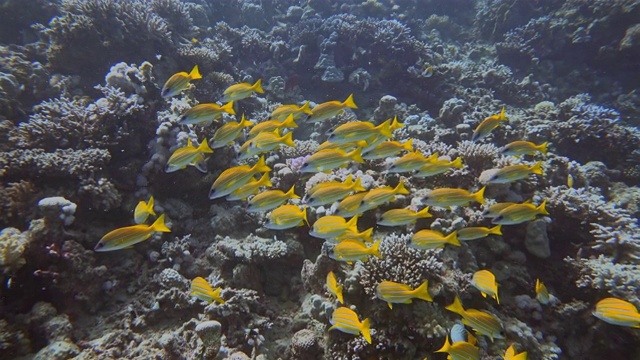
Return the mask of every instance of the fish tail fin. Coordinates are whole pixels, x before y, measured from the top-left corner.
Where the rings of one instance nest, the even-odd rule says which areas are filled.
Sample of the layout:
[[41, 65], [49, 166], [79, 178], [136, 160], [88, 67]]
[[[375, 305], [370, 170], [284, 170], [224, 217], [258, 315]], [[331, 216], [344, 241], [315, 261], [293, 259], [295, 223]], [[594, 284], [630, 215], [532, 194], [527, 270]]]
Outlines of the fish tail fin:
[[434, 352], [448, 353], [450, 351], [451, 345], [449, 341], [449, 339], [447, 335], [445, 338], [445, 342], [443, 346], [439, 349]]
[[297, 128], [298, 126], [295, 121], [294, 118], [293, 114], [290, 114], [281, 124], [280, 126], [282, 127], [291, 128]]
[[404, 142], [402, 145], [402, 147], [403, 149], [409, 152], [413, 151], [413, 138], [412, 138]]
[[346, 223], [347, 228], [353, 232], [354, 233], [358, 233], [357, 224], [359, 216], [360, 215], [355, 215], [348, 221]]
[[457, 236], [457, 231], [455, 231], [445, 237], [446, 244], [447, 243], [456, 246], [461, 246], [461, 244]]
[[[436, 152], [427, 157], [426, 160], [427, 162], [431, 162], [432, 163], [438, 160], [439, 156], [439, 154], [440, 153]], [[418, 152], [417, 150], [416, 152]]]
[[252, 86], [252, 89], [256, 92], [261, 94], [265, 92], [264, 91], [261, 85], [262, 83], [262, 79], [258, 79]]
[[208, 144], [207, 139], [205, 138], [198, 147], [197, 150], [198, 152], [203, 153], [213, 153], [213, 151]]
[[392, 131], [402, 128], [404, 125], [404, 123], [400, 123], [397, 118], [395, 115], [391, 123], [390, 127]]
[[349, 108], [356, 109], [358, 108], [354, 101], [353, 96], [353, 94], [350, 94], [346, 100], [344, 101], [342, 105], [347, 107]]
[[372, 342], [370, 331], [370, 321], [367, 317], [366, 319], [362, 321], [360, 329], [362, 335], [369, 344], [373, 343]]
[[308, 100], [306, 103], [301, 106], [298, 110], [306, 114], [312, 115], [312, 112], [310, 108], [310, 103]]
[[304, 221], [307, 225], [309, 227], [310, 225], [308, 221], [307, 214], [307, 207], [305, 207], [307, 206], [303, 207], [302, 213], [302, 217]]
[[293, 140], [293, 132], [289, 132], [282, 136], [281, 139], [282, 143], [287, 146], [291, 147], [295, 147], [295, 144]]
[[165, 214], [163, 214], [158, 217], [150, 227], [154, 232], [171, 232], [171, 231], [165, 224]]
[[337, 285], [336, 290], [336, 296], [339, 303], [344, 304], [344, 300], [342, 291], [343, 289], [342, 285]]
[[364, 163], [365, 162], [363, 158], [362, 157], [362, 148], [360, 147], [358, 147], [346, 155], [346, 156], [356, 162], [360, 163]]
[[154, 210], [155, 201], [153, 196], [150, 196], [150, 197], [147, 203], [147, 212], [151, 215], [155, 216], [156, 214]]
[[543, 175], [542, 164], [542, 163], [543, 162], [539, 161], [529, 168], [529, 169], [532, 173], [540, 175]]
[[506, 108], [503, 106], [500, 113], [499, 114], [499, 120], [506, 121], [508, 121], [508, 119], [506, 115]]
[[189, 74], [190, 75], [188, 75], [191, 80], [195, 80], [203, 78], [199, 71], [198, 65], [195, 65]]
[[254, 173], [262, 172], [266, 172], [271, 171], [271, 168], [270, 167], [266, 165], [266, 162], [264, 156], [261, 156], [257, 163], [254, 165], [252, 169]]
[[406, 194], [404, 195], [410, 194], [410, 191], [406, 188], [403, 180], [401, 180], [393, 191], [395, 195], [396, 194]]
[[425, 218], [432, 217], [432, 215], [427, 211], [429, 211], [429, 207], [428, 206], [416, 213], [416, 216], [419, 218]]
[[445, 307], [445, 309], [446, 309], [462, 316], [465, 314], [465, 310], [458, 296], [456, 295], [454, 299], [454, 302], [450, 305]]
[[374, 243], [369, 249], [371, 257], [372, 256], [374, 256], [378, 258], [382, 258], [379, 248], [381, 241], [382, 240], [379, 240], [375, 242]]
[[298, 199], [301, 197], [297, 195], [295, 193], [295, 183], [285, 194], [286, 198], [289, 199]]
[[[513, 359], [514, 360], [527, 360], [527, 352], [523, 352], [519, 354], [514, 356]], [[640, 328], [640, 325], [636, 327]]]
[[485, 204], [484, 194], [486, 187], [486, 185], [476, 192], [477, 193], [472, 194], [473, 199], [479, 203], [481, 204]]
[[262, 176], [258, 181], [258, 185], [265, 187], [272, 187], [273, 185], [270, 180], [269, 173], [270, 172], [265, 172]]
[[461, 157], [459, 157], [457, 158], [450, 163], [451, 167], [458, 168], [460, 168], [459, 169], [464, 167]]
[[[228, 103], [221, 107], [221, 110], [228, 113], [229, 114], [234, 115], [236, 114], [234, 108], [233, 109], [234, 103], [234, 101], [229, 101]], [[244, 119], [244, 116], [243, 117]]]
[[214, 290], [212, 296], [213, 294], [214, 299], [220, 303], [221, 304], [225, 304], [226, 301], [221, 297], [221, 290], [223, 290], [219, 287]]
[[544, 215], [550, 215], [546, 208], [546, 198], [536, 209], [539, 214]]
[[353, 183], [353, 174], [349, 174], [345, 179], [343, 183], [348, 186], [351, 186]]
[[433, 300], [428, 290], [428, 280], [425, 280], [419, 287], [414, 290], [414, 294], [416, 298], [431, 302]]
[[376, 130], [380, 133], [379, 134], [385, 137], [390, 138], [392, 137], [392, 132], [390, 127], [391, 121], [392, 120], [388, 120], [374, 128]]
[[246, 117], [245, 119], [244, 113], [239, 124], [240, 126], [240, 127], [244, 128], [249, 127], [254, 125], [254, 123], [248, 119]]
[[496, 292], [494, 296], [495, 299], [498, 305], [500, 304], [498, 293], [498, 292], [496, 287]]
[[373, 241], [372, 240], [372, 236], [371, 238], [373, 231], [373, 227], [370, 228], [365, 230], [361, 233], [360, 234], [361, 238], [367, 242]]
[[496, 235], [502, 235], [502, 233], [501, 229], [502, 225], [500, 224], [497, 225], [489, 229], [489, 234]]
[[360, 177], [358, 177], [351, 187], [351, 190], [355, 192], [363, 191], [367, 190], [362, 186], [362, 181]]
[[547, 154], [549, 142], [548, 141], [541, 144], [537, 147], [538, 151], [542, 152], [541, 153], [546, 155]]

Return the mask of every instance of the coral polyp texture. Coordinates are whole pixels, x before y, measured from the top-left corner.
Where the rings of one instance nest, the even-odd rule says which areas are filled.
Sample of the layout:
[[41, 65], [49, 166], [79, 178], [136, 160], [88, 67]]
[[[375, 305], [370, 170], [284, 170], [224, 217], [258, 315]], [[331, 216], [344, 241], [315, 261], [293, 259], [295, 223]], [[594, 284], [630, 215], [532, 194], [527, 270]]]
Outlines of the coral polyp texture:
[[0, 257], [0, 359], [447, 359], [634, 359], [640, 357], [640, 129], [640, 29], [639, 1], [505, 1], [499, 0], [357, 1], [69, 0], [49, 2], [7, 0], [0, 8]]

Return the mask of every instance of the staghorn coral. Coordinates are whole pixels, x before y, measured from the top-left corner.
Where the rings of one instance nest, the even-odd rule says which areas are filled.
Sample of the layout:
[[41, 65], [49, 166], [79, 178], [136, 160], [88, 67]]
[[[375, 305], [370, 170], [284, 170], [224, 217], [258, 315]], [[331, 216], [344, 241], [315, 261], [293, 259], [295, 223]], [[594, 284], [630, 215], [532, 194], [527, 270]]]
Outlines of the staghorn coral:
[[36, 188], [32, 182], [27, 180], [20, 180], [20, 181], [1, 186], [0, 189], [0, 198], [4, 200], [0, 207], [0, 222], [6, 224], [24, 222], [29, 218], [33, 210], [32, 208], [35, 200]]

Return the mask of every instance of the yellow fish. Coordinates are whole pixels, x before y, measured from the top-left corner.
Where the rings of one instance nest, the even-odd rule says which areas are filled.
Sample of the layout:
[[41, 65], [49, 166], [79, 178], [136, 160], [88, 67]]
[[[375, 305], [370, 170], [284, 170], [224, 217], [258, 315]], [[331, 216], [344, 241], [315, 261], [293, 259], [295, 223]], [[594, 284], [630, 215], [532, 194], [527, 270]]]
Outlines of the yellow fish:
[[263, 157], [261, 157], [257, 163], [252, 167], [245, 165], [236, 166], [223, 171], [213, 183], [209, 193], [209, 199], [214, 199], [226, 196], [250, 181], [253, 176], [258, 173], [267, 172], [271, 171], [271, 168], [267, 166]]
[[418, 169], [414, 171], [413, 176], [418, 178], [434, 176], [440, 174], [444, 173], [452, 168], [456, 168], [460, 169], [464, 167], [462, 161], [463, 160], [459, 157], [452, 161], [444, 161], [436, 159], [434, 162], [427, 163]]
[[614, 325], [637, 328], [640, 328], [640, 314], [637, 309], [632, 303], [614, 297], [611, 297], [600, 300], [597, 304], [593, 315], [598, 318], [610, 324]]
[[300, 208], [296, 205], [281, 205], [272, 211], [268, 216], [269, 222], [264, 225], [266, 228], [274, 230], [283, 230], [301, 226], [305, 223], [309, 225], [307, 218], [306, 207]]
[[462, 342], [456, 342], [453, 344], [449, 343], [448, 337], [445, 338], [445, 343], [437, 352], [447, 353], [452, 360], [479, 360], [480, 358], [479, 348], [472, 344], [468, 342], [460, 341]]
[[421, 200], [422, 202], [427, 205], [442, 207], [465, 206], [474, 201], [484, 204], [485, 203], [484, 196], [485, 186], [475, 193], [471, 193], [467, 190], [455, 188], [441, 188], [433, 190]]
[[394, 200], [396, 195], [405, 195], [410, 194], [410, 191], [406, 188], [404, 184], [404, 180], [401, 180], [395, 188], [391, 188], [390, 186], [386, 186], [378, 188], [373, 189], [367, 192], [363, 198], [360, 206], [368, 209], [372, 209], [386, 203], [386, 202]]
[[332, 326], [328, 330], [338, 330], [347, 333], [356, 335], [361, 334], [370, 345], [372, 342], [370, 331], [370, 322], [368, 318], [360, 322], [356, 313], [348, 307], [340, 307], [334, 310], [331, 321]]
[[506, 350], [504, 355], [503, 360], [527, 360], [527, 352], [521, 352], [523, 353], [516, 354], [516, 352], [514, 344], [511, 344]]
[[354, 142], [343, 143], [345, 144], [339, 143], [334, 143], [327, 141], [323, 142], [317, 147], [316, 152], [327, 149], [339, 149], [344, 151], [349, 152], [359, 147], [363, 148], [367, 146], [367, 142], [363, 140]]
[[478, 126], [474, 131], [472, 137], [472, 141], [477, 141], [489, 135], [491, 132], [493, 130], [499, 126], [501, 122], [509, 121], [507, 117], [506, 118], [505, 108], [503, 107], [500, 113], [495, 115], [490, 116], [484, 119]]
[[358, 232], [357, 224], [358, 216], [355, 216], [348, 221], [346, 221], [343, 217], [334, 215], [327, 215], [317, 219], [309, 233], [312, 236], [324, 239], [330, 239], [342, 235], [345, 231], [350, 230], [354, 232]]
[[224, 112], [235, 116], [235, 111], [233, 108], [233, 102], [230, 102], [225, 105], [221, 106], [215, 103], [207, 103], [196, 105], [185, 112], [181, 117], [179, 124], [202, 124], [206, 125], [210, 124], [215, 120], [221, 117]]
[[480, 291], [483, 297], [489, 296], [495, 299], [499, 305], [498, 289], [498, 285], [495, 278], [494, 274], [488, 270], [481, 270], [476, 272], [475, 272], [472, 278], [471, 283], [474, 287]]
[[503, 147], [502, 152], [503, 155], [512, 156], [533, 155], [539, 152], [543, 154], [547, 154], [547, 148], [549, 143], [545, 142], [539, 145], [534, 144], [533, 142], [525, 141], [513, 141]]
[[467, 241], [474, 240], [486, 237], [489, 235], [502, 235], [501, 229], [502, 225], [497, 225], [491, 228], [483, 227], [469, 227], [461, 229], [457, 231], [458, 236], [458, 240]]
[[546, 287], [540, 280], [541, 279], [536, 279], [535, 289], [536, 295], [536, 300], [542, 304], [545, 305], [549, 303], [551, 299], [551, 295], [548, 291]]
[[379, 258], [383, 257], [379, 251], [380, 240], [373, 243], [371, 247], [367, 247], [365, 243], [355, 239], [346, 239], [335, 245], [331, 253], [329, 255], [332, 259], [349, 263], [356, 261], [367, 261], [368, 256], [374, 256]]
[[234, 191], [226, 197], [226, 201], [243, 200], [247, 199], [250, 195], [254, 195], [258, 192], [260, 187], [271, 187], [272, 185], [271, 180], [270, 182], [269, 172], [265, 172], [260, 179], [256, 180], [255, 179], [251, 180], [246, 184]]
[[345, 217], [349, 217], [363, 213], [367, 210], [366, 205], [363, 204], [363, 199], [369, 192], [360, 192], [346, 197], [339, 203], [338, 207], [335, 212], [335, 214]]
[[490, 337], [491, 340], [504, 338], [502, 327], [500, 320], [490, 313], [474, 309], [465, 310], [462, 305], [460, 299], [456, 296], [453, 303], [445, 308], [448, 310], [458, 314], [463, 318], [462, 320], [463, 324], [471, 327], [476, 333]]
[[251, 96], [254, 92], [261, 94], [265, 92], [261, 86], [261, 78], [252, 85], [248, 83], [240, 83], [229, 86], [223, 93], [223, 98], [220, 100], [223, 102], [235, 101], [247, 98]]
[[341, 184], [329, 186], [324, 186], [315, 190], [309, 198], [308, 196], [306, 203], [310, 206], [317, 206], [329, 204], [345, 198], [351, 191], [357, 192], [367, 190], [361, 186], [361, 178], [357, 178], [356, 181], [350, 184]]
[[[373, 242], [372, 233], [373, 235], [373, 227], [365, 230], [361, 232], [355, 232], [351, 229], [347, 229], [344, 233], [338, 236], [334, 239], [337, 243], [347, 239], [356, 240], [367, 243]], [[324, 239], [329, 241], [332, 239]]]
[[200, 277], [196, 277], [191, 281], [190, 290], [190, 295], [194, 296], [199, 299], [208, 303], [217, 302], [221, 304], [225, 304], [225, 300], [221, 296], [221, 288], [219, 287], [214, 290], [210, 284], [204, 278]]
[[383, 281], [378, 284], [376, 288], [376, 296], [380, 299], [387, 302], [390, 309], [392, 309], [392, 303], [402, 303], [407, 304], [412, 303], [412, 299], [416, 298], [430, 302], [434, 301], [428, 291], [428, 282], [426, 279], [421, 285], [414, 290], [409, 285], [388, 281]]
[[378, 134], [387, 138], [392, 137], [390, 126], [390, 121], [388, 120], [377, 126], [369, 121], [354, 121], [345, 123], [330, 131], [328, 141], [332, 143], [337, 143], [342, 144], [360, 141], [363, 141], [373, 136]]
[[420, 218], [428, 218], [433, 216], [428, 212], [429, 208], [427, 207], [417, 212], [413, 210], [404, 208], [405, 209], [393, 209], [389, 210], [382, 214], [381, 218], [377, 222], [378, 225], [387, 226], [398, 226], [412, 224], [416, 222]]
[[538, 161], [535, 165], [529, 166], [522, 164], [518, 164], [514, 165], [506, 166], [500, 169], [493, 173], [487, 183], [510, 183], [519, 180], [527, 178], [531, 173], [541, 175], [543, 174], [542, 169], [542, 163]]
[[422, 76], [426, 78], [429, 78], [433, 76], [434, 72], [433, 66], [429, 66], [431, 65], [427, 66], [426, 67], [422, 73]]
[[206, 160], [203, 154], [213, 153], [213, 150], [208, 145], [205, 138], [198, 147], [192, 145], [191, 139], [188, 139], [186, 146], [176, 149], [172, 154], [168, 160], [165, 169], [165, 173], [171, 173], [186, 168], [186, 166], [191, 165], [195, 167], [200, 171], [207, 174]]
[[493, 218], [497, 216], [500, 212], [501, 211], [507, 207], [518, 203], [510, 202], [503, 202], [501, 203], [496, 203], [488, 207], [487, 208], [485, 204], [485, 208], [482, 214], [484, 218]]
[[413, 139], [409, 139], [403, 143], [396, 141], [384, 141], [382, 142], [372, 149], [367, 151], [362, 154], [363, 159], [370, 160], [382, 159], [395, 156], [400, 152], [404, 150], [404, 151], [413, 152], [413, 147], [412, 143]]
[[359, 147], [348, 153], [339, 149], [327, 149], [316, 152], [309, 157], [303, 165], [300, 171], [303, 172], [326, 172], [336, 168], [346, 166], [349, 161], [352, 161], [360, 163], [365, 163], [361, 156], [361, 148]]
[[439, 232], [433, 230], [423, 229], [412, 235], [410, 246], [414, 248], [425, 250], [431, 249], [444, 248], [445, 244], [448, 244], [456, 246], [461, 246], [461, 244], [457, 238], [457, 234], [455, 231], [450, 234], [446, 236]]
[[419, 150], [415, 150], [417, 151], [407, 153], [395, 161], [391, 167], [387, 171], [390, 173], [395, 173], [412, 172], [419, 169], [427, 164], [432, 163], [437, 159], [439, 155], [436, 152], [427, 158]]
[[319, 104], [315, 106], [312, 110], [312, 114], [306, 121], [313, 122], [318, 122], [329, 119], [340, 114], [347, 108], [357, 109], [357, 105], [355, 103], [353, 99], [353, 93], [343, 102], [335, 101], [331, 101]]
[[307, 191], [307, 195], [312, 196], [315, 192], [324, 188], [331, 187], [339, 186], [340, 185], [351, 186], [353, 183], [353, 175], [349, 174], [345, 179], [344, 181], [335, 181], [337, 180], [322, 182], [318, 183], [313, 186]]
[[258, 194], [249, 200], [249, 204], [247, 208], [247, 212], [253, 212], [266, 211], [274, 209], [280, 206], [290, 199], [299, 199], [300, 197], [294, 193], [294, 187], [296, 186], [292, 186], [289, 191], [285, 193], [281, 190], [271, 190], [262, 192]]
[[292, 137], [293, 133], [289, 132], [281, 137], [278, 128], [272, 132], [262, 132], [252, 139], [247, 141], [242, 147], [244, 151], [239, 157], [239, 159], [245, 159], [259, 154], [278, 149], [282, 144], [293, 148], [295, 145]]
[[240, 122], [233, 121], [223, 124], [214, 134], [212, 141], [212, 148], [220, 148], [232, 143], [236, 139], [240, 136], [244, 128], [250, 127], [255, 124], [244, 117], [246, 116], [243, 115]]
[[188, 88], [191, 80], [197, 80], [202, 78], [197, 65], [189, 73], [183, 72], [179, 72], [171, 76], [166, 82], [163, 87], [161, 91], [161, 96], [166, 98], [174, 96], [180, 94], [184, 90]]
[[294, 120], [293, 115], [289, 115], [286, 119], [282, 121], [276, 120], [269, 120], [256, 124], [249, 132], [249, 138], [253, 138], [259, 134], [263, 132], [272, 132], [277, 129], [290, 128], [297, 128], [298, 126]]
[[342, 291], [343, 289], [341, 285], [338, 285], [335, 275], [332, 270], [330, 271], [327, 276], [326, 283], [327, 288], [330, 294], [335, 295], [339, 303], [344, 304], [343, 294]]
[[146, 240], [155, 232], [170, 232], [170, 230], [165, 224], [165, 217], [163, 213], [150, 225], [145, 225], [143, 224], [119, 228], [111, 231], [102, 237], [97, 244], [94, 249], [97, 252], [103, 252], [129, 248], [136, 244]]
[[534, 219], [538, 215], [550, 215], [546, 209], [546, 199], [537, 207], [530, 203], [514, 204], [503, 209], [492, 219], [492, 223], [506, 225], [514, 225], [523, 223]]
[[293, 104], [286, 105], [282, 105], [275, 109], [271, 114], [271, 119], [278, 120], [282, 121], [291, 115], [293, 115], [294, 120], [299, 119], [305, 114], [309, 115], [313, 114], [310, 108], [310, 104], [307, 100], [302, 106], [298, 107], [297, 105]]
[[140, 201], [135, 208], [134, 213], [134, 221], [136, 224], [140, 224], [144, 223], [147, 219], [149, 215], [155, 216], [156, 214], [154, 211], [154, 199], [152, 195], [147, 202], [143, 201]]

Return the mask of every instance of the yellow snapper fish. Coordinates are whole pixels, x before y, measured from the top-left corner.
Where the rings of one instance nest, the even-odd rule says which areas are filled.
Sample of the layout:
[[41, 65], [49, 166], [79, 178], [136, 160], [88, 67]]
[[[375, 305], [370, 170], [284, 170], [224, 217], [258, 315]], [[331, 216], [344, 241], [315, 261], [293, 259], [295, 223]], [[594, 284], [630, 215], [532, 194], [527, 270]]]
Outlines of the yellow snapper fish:
[[273, 210], [268, 216], [269, 222], [264, 225], [265, 228], [276, 230], [283, 230], [301, 226], [305, 223], [309, 226], [307, 218], [306, 207], [300, 208], [296, 205], [281, 205]]
[[190, 290], [190, 295], [195, 297], [210, 304], [211, 303], [216, 302], [220, 304], [224, 304], [225, 300], [221, 296], [221, 288], [219, 287], [214, 290], [207, 280], [201, 277], [196, 277], [191, 281]]
[[290, 199], [299, 199], [300, 197], [294, 193], [295, 184], [286, 193], [281, 190], [270, 190], [262, 192], [251, 198], [248, 203], [247, 212], [253, 212], [268, 211], [276, 208], [280, 206]]
[[268, 120], [257, 124], [250, 130], [248, 134], [249, 138], [253, 138], [259, 134], [263, 132], [273, 132], [274, 130], [278, 130], [288, 128], [297, 128], [298, 126], [294, 120], [293, 115], [289, 115], [286, 119], [281, 121], [277, 120]]
[[327, 141], [323, 142], [317, 147], [316, 152], [327, 149], [339, 149], [348, 152], [352, 151], [356, 148], [360, 147], [363, 148], [367, 146], [367, 142], [363, 140], [358, 141], [345, 143], [334, 143]]
[[312, 113], [306, 121], [313, 122], [318, 122], [326, 120], [338, 115], [342, 113], [347, 108], [357, 109], [357, 105], [355, 103], [353, 98], [353, 94], [350, 94], [347, 99], [343, 102], [335, 101], [330, 101], [322, 103], [317, 105], [312, 109]]
[[427, 164], [432, 163], [437, 160], [439, 155], [435, 153], [428, 157], [425, 157], [419, 150], [415, 150], [417, 151], [407, 153], [395, 161], [392, 165], [387, 171], [390, 173], [397, 173], [412, 172], [421, 168]]
[[623, 326], [627, 327], [640, 328], [640, 314], [635, 306], [631, 303], [627, 301], [612, 297], [611, 297], [600, 300], [597, 304], [593, 315], [601, 320], [613, 325]]
[[487, 183], [497, 184], [498, 183], [509, 183], [523, 179], [527, 178], [531, 173], [541, 175], [543, 174], [541, 161], [536, 163], [535, 165], [529, 166], [522, 164], [518, 164], [514, 165], [506, 166], [498, 170], [492, 174]]
[[514, 202], [503, 202], [499, 203], [496, 203], [488, 207], [487, 208], [486, 204], [482, 214], [484, 218], [493, 218], [497, 216], [502, 210], [509, 206], [516, 204], [518, 204]]
[[329, 293], [335, 296], [337, 299], [339, 303], [344, 304], [343, 294], [342, 291], [343, 289], [341, 285], [338, 285], [335, 275], [332, 270], [330, 271], [327, 276], [326, 281], [326, 285]]
[[343, 217], [335, 215], [328, 215], [319, 218], [315, 221], [309, 233], [312, 236], [324, 239], [330, 239], [342, 235], [345, 231], [350, 230], [356, 232], [358, 231], [357, 226], [358, 216], [355, 216], [348, 221], [346, 221]]
[[152, 195], [147, 202], [143, 201], [143, 200], [138, 203], [134, 210], [134, 221], [136, 224], [140, 224], [144, 223], [147, 219], [149, 215], [155, 216], [156, 214], [154, 210], [154, 199]]
[[223, 102], [235, 101], [247, 98], [251, 96], [254, 92], [257, 93], [262, 94], [265, 92], [261, 86], [261, 78], [252, 85], [248, 83], [240, 83], [229, 86], [223, 93], [223, 98], [220, 100]]
[[359, 147], [348, 153], [343, 150], [337, 149], [327, 149], [318, 151], [310, 156], [303, 165], [300, 171], [303, 172], [327, 172], [333, 169], [346, 166], [351, 161], [361, 163], [365, 163], [361, 156], [362, 149]]
[[313, 192], [311, 196], [307, 198], [306, 205], [313, 206], [317, 206], [330, 204], [343, 199], [351, 192], [357, 192], [367, 190], [361, 186], [361, 178], [357, 178], [356, 181], [350, 184], [342, 184], [322, 187]]
[[161, 214], [151, 225], [145, 225], [143, 224], [119, 228], [111, 231], [102, 237], [96, 245], [93, 251], [100, 252], [112, 251], [131, 247], [136, 244], [146, 240], [155, 232], [170, 232], [170, 230], [165, 224], [165, 215]]
[[502, 327], [500, 320], [493, 315], [487, 312], [474, 309], [465, 310], [462, 305], [460, 299], [456, 296], [453, 303], [445, 308], [461, 316], [463, 324], [471, 327], [476, 333], [490, 337], [491, 340], [504, 338]]
[[491, 228], [485, 227], [469, 227], [461, 229], [457, 231], [458, 236], [458, 240], [467, 241], [479, 239], [486, 237], [490, 235], [502, 235], [501, 229], [502, 225], [497, 225]]
[[537, 208], [533, 203], [514, 204], [503, 209], [492, 219], [492, 223], [506, 225], [514, 225], [523, 223], [534, 219], [538, 215], [550, 215], [546, 209], [546, 200], [544, 200]]
[[251, 195], [258, 193], [260, 187], [269, 187], [273, 186], [270, 180], [269, 172], [265, 172], [259, 180], [252, 179], [246, 184], [234, 191], [226, 197], [226, 201], [245, 200]]
[[458, 246], [462, 246], [458, 239], [455, 231], [450, 234], [446, 236], [440, 232], [432, 230], [424, 229], [412, 235], [412, 237], [409, 246], [415, 248], [425, 250], [443, 248], [447, 244]]
[[373, 242], [372, 233], [373, 235], [373, 227], [369, 228], [360, 232], [355, 232], [351, 229], [348, 229], [343, 233], [335, 238], [331, 239], [324, 239], [327, 241], [332, 242], [330, 241], [340, 242], [347, 239], [356, 240], [367, 243]]
[[503, 107], [500, 113], [488, 117], [483, 120], [477, 127], [474, 131], [472, 137], [472, 141], [477, 141], [488, 136], [491, 132], [493, 130], [499, 126], [501, 122], [506, 122], [509, 120], [506, 116], [505, 108]]
[[535, 288], [536, 296], [536, 300], [540, 303], [544, 305], [547, 305], [551, 300], [552, 295], [548, 292], [548, 290], [544, 284], [539, 280], [541, 279], [536, 279]]
[[222, 172], [214, 182], [211, 187], [209, 194], [209, 199], [214, 199], [226, 196], [250, 181], [253, 176], [258, 173], [268, 172], [272, 169], [267, 166], [263, 157], [262, 156], [254, 166], [245, 165], [241, 165], [230, 168]]
[[171, 173], [186, 168], [186, 166], [191, 165], [195, 167], [200, 171], [207, 174], [206, 161], [204, 154], [213, 153], [213, 150], [208, 146], [206, 138], [198, 147], [192, 145], [191, 139], [188, 139], [186, 146], [176, 149], [172, 154], [168, 160], [165, 169], [165, 173]]
[[433, 190], [422, 199], [422, 202], [427, 205], [442, 207], [462, 206], [466, 206], [473, 201], [483, 204], [485, 203], [484, 196], [485, 186], [475, 193], [471, 193], [467, 190], [455, 188], [441, 188]]
[[412, 143], [413, 139], [409, 139], [403, 143], [396, 141], [384, 141], [379, 144], [375, 147], [365, 152], [363, 151], [362, 157], [366, 160], [371, 160], [382, 159], [395, 156], [402, 151], [413, 152], [413, 147]]
[[547, 154], [547, 148], [550, 142], [545, 142], [539, 145], [532, 142], [519, 140], [520, 141], [514, 141], [504, 146], [501, 151], [503, 155], [512, 156], [533, 155], [539, 152], [543, 154]]
[[382, 256], [379, 250], [380, 240], [376, 241], [368, 248], [365, 243], [355, 239], [345, 239], [334, 246], [332, 251], [329, 253], [329, 257], [335, 260], [347, 262], [349, 264], [356, 261], [361, 261], [366, 262], [369, 256], [374, 256], [380, 259]]
[[278, 149], [282, 144], [293, 148], [295, 145], [292, 137], [294, 133], [290, 132], [280, 137], [278, 128], [272, 132], [262, 132], [252, 139], [248, 140], [241, 148], [246, 149], [239, 157], [239, 159], [244, 159], [266, 152]]
[[197, 65], [196, 64], [190, 73], [183, 72], [179, 72], [171, 76], [165, 83], [161, 91], [161, 96], [165, 98], [172, 97], [179, 94], [184, 90], [188, 88], [191, 80], [197, 80], [202, 78]]
[[[379, 133], [376, 133], [365, 141], [369, 144], [363, 149], [363, 153], [370, 151], [382, 143], [390, 138]], [[397, 121], [397, 116], [392, 119], [389, 129], [391, 133], [398, 129], [403, 128], [404, 124]]]
[[368, 318], [360, 322], [357, 313], [347, 307], [340, 307], [334, 310], [331, 321], [332, 326], [328, 330], [338, 330], [345, 333], [357, 335], [361, 334], [370, 345], [372, 342], [370, 331], [370, 322]]
[[330, 131], [328, 141], [332, 143], [337, 143], [342, 144], [359, 141], [363, 141], [378, 134], [387, 138], [392, 137], [390, 126], [390, 120], [388, 120], [376, 126], [369, 121], [354, 121], [345, 123]]
[[405, 208], [401, 209], [392, 209], [387, 211], [382, 214], [380, 218], [377, 222], [378, 225], [387, 226], [399, 226], [411, 224], [415, 223], [418, 219], [423, 218], [428, 218], [433, 216], [428, 212], [429, 208], [427, 207], [419, 211], [415, 211], [410, 209]]
[[277, 108], [271, 113], [270, 118], [275, 120], [279, 120], [281, 121], [287, 118], [291, 115], [293, 115], [294, 120], [300, 119], [304, 115], [311, 115], [310, 103], [307, 101], [302, 106], [298, 106], [294, 104], [282, 105]]
[[211, 147], [214, 149], [223, 147], [234, 142], [241, 134], [244, 128], [251, 127], [254, 123], [245, 118], [243, 114], [240, 122], [233, 121], [223, 124], [214, 134]]
[[379, 206], [384, 204], [389, 201], [393, 201], [396, 195], [407, 195], [411, 192], [405, 187], [404, 180], [401, 180], [395, 188], [391, 188], [390, 186], [386, 186], [378, 188], [373, 189], [367, 192], [363, 198], [360, 206], [368, 209], [372, 209]]
[[460, 169], [464, 167], [462, 160], [460, 156], [452, 161], [442, 160], [437, 159], [433, 162], [427, 163], [418, 169], [414, 171], [413, 176], [418, 178], [427, 177], [438, 175], [443, 173], [453, 168], [457, 168]]
[[207, 103], [196, 105], [185, 112], [180, 119], [179, 124], [200, 124], [209, 125], [215, 120], [221, 117], [224, 112], [235, 116], [235, 111], [233, 108], [233, 102], [230, 102], [225, 105], [221, 106], [215, 103]]
[[392, 303], [397, 303], [410, 304], [414, 298], [432, 302], [433, 300], [428, 291], [428, 282], [426, 279], [420, 286], [415, 289], [411, 289], [410, 285], [388, 281], [383, 281], [378, 284], [376, 288], [376, 296], [387, 303], [390, 309], [392, 309]]
[[346, 197], [339, 203], [338, 207], [335, 212], [335, 214], [345, 217], [349, 217], [357, 215], [362, 213], [368, 210], [363, 203], [363, 199], [369, 192], [361, 192], [359, 193], [353, 194]]
[[307, 196], [311, 196], [317, 191], [326, 187], [332, 187], [341, 185], [350, 186], [353, 184], [353, 175], [349, 174], [345, 179], [344, 181], [339, 181], [335, 180], [331, 181], [321, 182], [312, 186], [307, 192]]
[[511, 344], [506, 350], [504, 355], [503, 360], [527, 360], [527, 352], [523, 352], [518, 354], [516, 354], [516, 350], [514, 344]]
[[494, 274], [488, 270], [481, 270], [474, 273], [472, 278], [471, 283], [474, 287], [480, 291], [483, 297], [487, 297], [488, 296], [494, 298], [499, 305], [498, 289], [498, 285], [495, 278]]
[[479, 348], [472, 344], [468, 342], [461, 341], [451, 344], [446, 336], [444, 345], [440, 349], [435, 351], [436, 352], [447, 353], [452, 360], [480, 360], [480, 355]]

